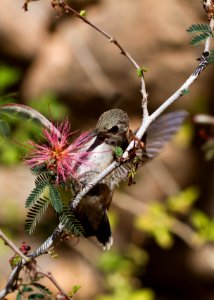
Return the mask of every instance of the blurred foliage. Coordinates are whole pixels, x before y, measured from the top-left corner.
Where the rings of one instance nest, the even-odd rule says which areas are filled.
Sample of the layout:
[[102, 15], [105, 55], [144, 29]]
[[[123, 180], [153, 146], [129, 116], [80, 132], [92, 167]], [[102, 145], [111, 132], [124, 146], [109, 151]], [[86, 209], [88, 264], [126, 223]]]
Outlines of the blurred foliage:
[[[19, 81], [21, 76], [21, 72], [16, 68], [12, 68], [6, 65], [0, 65], [0, 94], [1, 96], [4, 95], [4, 94], [9, 87], [15, 84]], [[0, 99], [1, 101], [1, 97]]]
[[135, 226], [140, 230], [147, 233], [154, 238], [157, 244], [163, 248], [170, 248], [173, 244], [173, 240], [172, 229], [178, 215], [185, 215], [191, 210], [192, 206], [197, 199], [199, 195], [198, 189], [195, 187], [190, 187], [185, 190], [174, 196], [169, 197], [164, 203], [154, 202], [150, 205], [148, 207], [144, 214], [135, 218]]
[[[9, 116], [2, 113], [0, 120], [0, 133], [1, 137], [0, 150], [0, 163], [7, 165], [12, 165], [17, 163], [21, 161], [28, 151], [28, 147], [25, 146], [25, 144], [28, 140], [41, 138], [41, 128], [36, 124], [30, 121], [22, 120], [18, 119], [13, 115]], [[26, 105], [27, 105], [37, 110], [44, 115], [50, 119], [55, 121], [59, 121], [66, 117], [67, 110], [65, 105], [60, 103], [53, 94], [49, 93], [38, 99], [34, 99], [27, 101]], [[8, 88], [18, 82], [20, 78], [21, 74], [17, 69], [2, 65], [0, 68], [0, 104], [17, 103], [17, 100], [12, 97], [11, 94], [5, 95]]]
[[191, 123], [192, 122], [185, 122], [176, 134], [174, 138], [173, 139], [173, 143], [180, 149], [185, 149], [189, 148], [192, 142], [194, 133], [193, 131], [193, 127]]
[[170, 229], [173, 223], [173, 219], [169, 214], [166, 209], [165, 205], [160, 203], [155, 202], [150, 205], [145, 213], [141, 216], [137, 217], [135, 221], [135, 225], [138, 229], [147, 233], [153, 237], [158, 244], [162, 247], [166, 248], [171, 246], [173, 242], [173, 239], [171, 234], [170, 233]]
[[167, 207], [171, 212], [183, 214], [187, 214], [190, 210], [197, 199], [199, 195], [199, 192], [197, 188], [193, 186], [188, 188], [176, 195], [172, 196], [167, 199]]
[[193, 210], [190, 215], [190, 219], [192, 224], [193, 225], [204, 242], [213, 242], [214, 240], [214, 218], [210, 219], [205, 213], [199, 210]]
[[205, 158], [206, 160], [210, 160], [214, 158], [214, 138], [211, 138], [207, 140], [202, 147], [202, 149], [205, 154]]
[[137, 276], [145, 267], [148, 261], [148, 254], [143, 250], [131, 244], [126, 250], [126, 254], [124, 255], [112, 250], [111, 252], [106, 252], [102, 254], [99, 260], [98, 265], [101, 271], [105, 274], [106, 286], [107, 293], [99, 296], [95, 299], [100, 300], [121, 300], [119, 299], [128, 300], [152, 300], [156, 298], [153, 291], [147, 288], [141, 288], [139, 280], [138, 282]]

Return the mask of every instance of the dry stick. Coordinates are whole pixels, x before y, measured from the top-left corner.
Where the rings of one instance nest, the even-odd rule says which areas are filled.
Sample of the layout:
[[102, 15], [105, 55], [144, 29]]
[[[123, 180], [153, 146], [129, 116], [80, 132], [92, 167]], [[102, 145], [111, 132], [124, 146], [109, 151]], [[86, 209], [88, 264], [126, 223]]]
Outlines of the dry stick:
[[12, 241], [8, 239], [6, 235], [1, 231], [3, 230], [0, 230], [0, 238], [4, 241], [6, 245], [10, 247], [13, 251], [19, 255], [25, 262], [29, 262], [30, 261], [29, 257], [25, 256], [16, 246]]
[[36, 273], [41, 275], [47, 278], [53, 283], [60, 293], [64, 296], [66, 300], [70, 300], [73, 298], [70, 298], [60, 285], [58, 283], [50, 272], [46, 273], [42, 271], [37, 271]]
[[8, 239], [4, 233], [0, 230], [0, 237], [5, 243], [7, 245], [16, 253], [22, 258], [22, 262], [13, 269], [8, 279], [6, 287], [2, 290], [0, 292], [0, 299], [2, 299], [8, 294], [12, 292], [16, 289], [16, 282], [18, 279], [19, 274], [24, 265], [30, 261], [30, 258], [25, 256], [15, 245], [12, 241]]
[[103, 36], [109, 40], [109, 42], [113, 43], [120, 50], [121, 54], [125, 56], [129, 61], [137, 70], [141, 70], [142, 75], [141, 80], [141, 93], [143, 97], [142, 101], [143, 113], [148, 114], [147, 105], [147, 95], [144, 77], [142, 68], [139, 65], [134, 59], [123, 47], [118, 41], [118, 40], [102, 29], [91, 22], [85, 17], [80, 15], [77, 11], [68, 5], [62, 0], [58, 0], [58, 1], [53, 0], [52, 3], [53, 7], [60, 7], [64, 9], [66, 13], [70, 12], [80, 19], [85, 23], [97, 31]]
[[[5, 243], [7, 245], [16, 253], [22, 258], [22, 262], [17, 265], [13, 270], [11, 273], [6, 286], [3, 290], [0, 291], [0, 299], [2, 299], [8, 294], [16, 290], [16, 282], [18, 279], [19, 274], [24, 265], [25, 265], [33, 259], [30, 257], [26, 257], [14, 244], [10, 239], [8, 239], [6, 235], [0, 230], [0, 237]], [[66, 300], [70, 300], [73, 298], [70, 298], [58, 283], [55, 279], [50, 272], [46, 273], [42, 271], [37, 271], [37, 274], [40, 274], [48, 278], [56, 287], [60, 293], [64, 296]]]
[[7, 295], [17, 289], [16, 284], [16, 283], [19, 277], [19, 274], [26, 262], [23, 262], [15, 267], [12, 271], [9, 277], [6, 285], [4, 289], [0, 290], [0, 299], [4, 299], [6, 295]]
[[125, 56], [136, 69], [140, 69], [140, 67], [130, 54], [128, 53], [116, 39], [108, 33], [103, 30], [94, 24], [89, 21], [86, 17], [82, 16], [74, 9], [61, 0], [57, 1], [53, 1], [52, 3], [53, 7], [57, 7], [56, 6], [60, 7], [64, 9], [66, 13], [70, 12], [71, 13], [75, 15], [75, 16], [79, 18], [85, 23], [97, 31], [102, 35], [107, 38], [110, 42], [115, 44], [119, 49], [121, 52], [121, 54]]

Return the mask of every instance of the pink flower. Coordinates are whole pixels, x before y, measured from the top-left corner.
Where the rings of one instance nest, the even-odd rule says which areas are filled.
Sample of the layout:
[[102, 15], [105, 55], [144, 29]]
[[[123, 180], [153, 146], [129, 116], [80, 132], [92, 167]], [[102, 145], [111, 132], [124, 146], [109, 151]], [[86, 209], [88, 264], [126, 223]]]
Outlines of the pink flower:
[[78, 152], [85, 144], [91, 140], [92, 136], [88, 131], [83, 133], [71, 143], [69, 142], [69, 138], [72, 133], [70, 131], [70, 125], [68, 121], [64, 121], [66, 122], [61, 123], [57, 128], [61, 135], [60, 138], [53, 126], [53, 129], [43, 129], [44, 137], [48, 143], [44, 144], [39, 144], [32, 141], [29, 142], [32, 148], [27, 156], [25, 160], [28, 166], [32, 168], [38, 166], [45, 166], [46, 170], [52, 171], [56, 178], [56, 183], [58, 184], [66, 181], [73, 177], [76, 178], [75, 167], [78, 164], [87, 164], [87, 152]]

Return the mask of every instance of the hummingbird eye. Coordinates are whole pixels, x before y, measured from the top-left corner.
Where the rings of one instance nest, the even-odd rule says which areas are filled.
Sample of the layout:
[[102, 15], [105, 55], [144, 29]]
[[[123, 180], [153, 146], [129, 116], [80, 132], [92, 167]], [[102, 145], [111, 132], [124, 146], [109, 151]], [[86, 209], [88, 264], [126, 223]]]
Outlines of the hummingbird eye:
[[114, 126], [110, 129], [107, 131], [113, 133], [117, 133], [119, 129], [120, 128], [116, 125]]

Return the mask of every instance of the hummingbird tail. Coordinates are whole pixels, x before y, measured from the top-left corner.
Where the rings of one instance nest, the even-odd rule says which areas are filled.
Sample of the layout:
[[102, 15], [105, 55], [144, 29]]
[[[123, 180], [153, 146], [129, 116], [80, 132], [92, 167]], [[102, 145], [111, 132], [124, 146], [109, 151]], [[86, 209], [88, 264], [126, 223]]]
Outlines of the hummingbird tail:
[[96, 236], [98, 240], [102, 245], [103, 243], [103, 249], [105, 250], [109, 250], [113, 243], [113, 239], [112, 237], [110, 224], [107, 213], [106, 211], [103, 215], [103, 217], [96, 232]]

